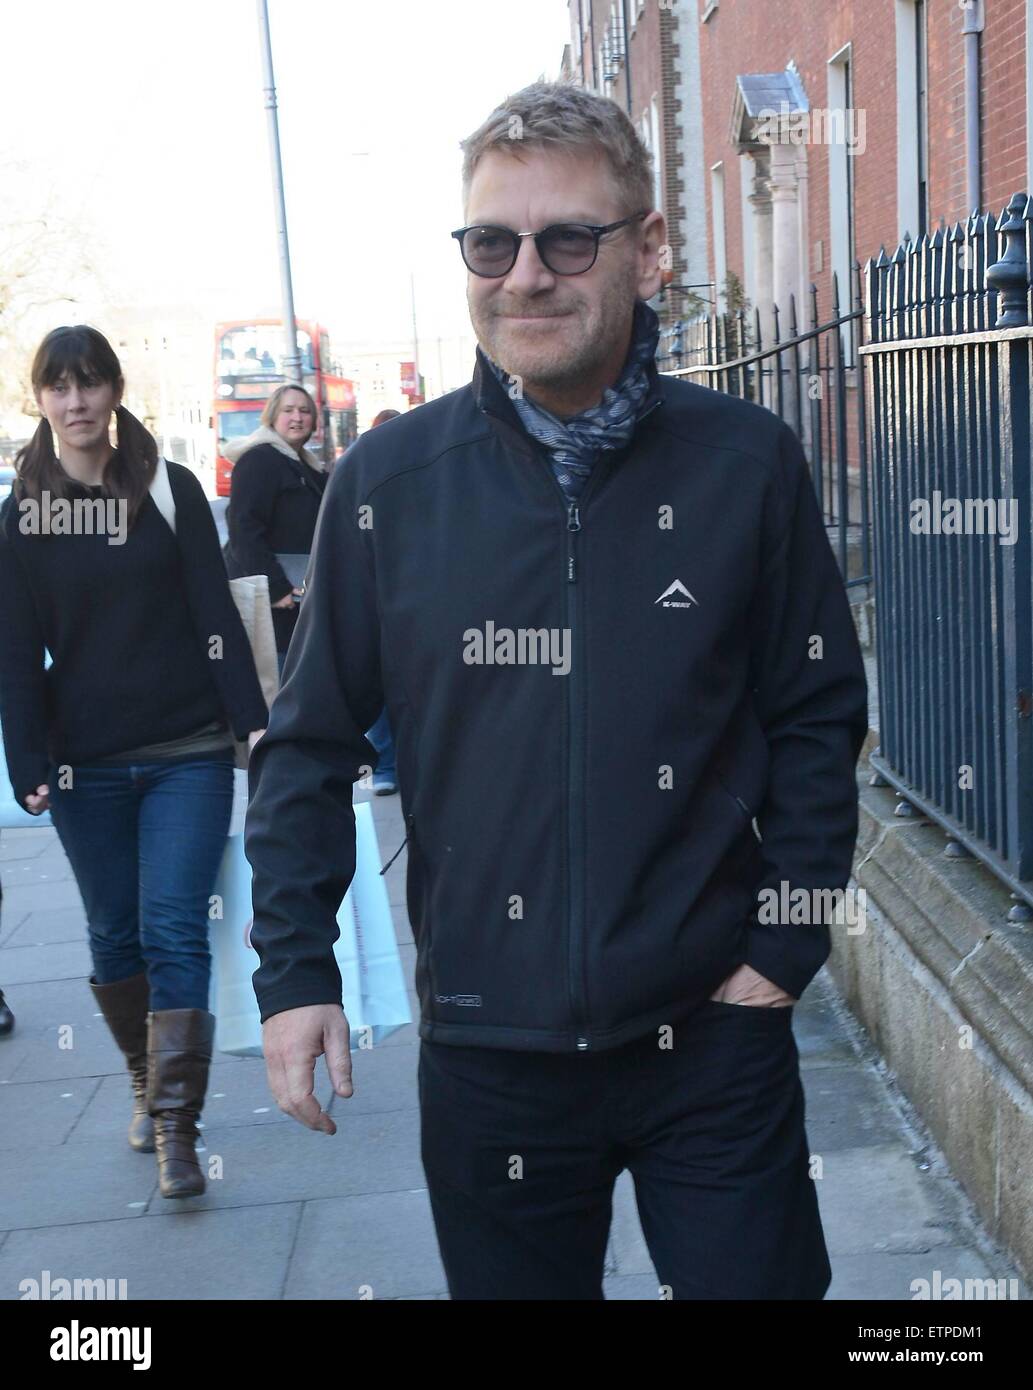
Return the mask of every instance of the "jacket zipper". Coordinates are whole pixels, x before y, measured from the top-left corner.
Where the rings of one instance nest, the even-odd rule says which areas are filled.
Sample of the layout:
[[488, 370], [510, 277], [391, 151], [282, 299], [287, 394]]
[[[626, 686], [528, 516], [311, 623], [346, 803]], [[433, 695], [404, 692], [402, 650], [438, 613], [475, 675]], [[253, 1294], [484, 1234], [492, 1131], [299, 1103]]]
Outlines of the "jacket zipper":
[[584, 825], [582, 790], [584, 767], [584, 723], [581, 705], [580, 654], [577, 644], [581, 629], [577, 621], [577, 536], [582, 529], [579, 503], [570, 501], [567, 506], [567, 558], [566, 621], [571, 643], [571, 667], [568, 676], [567, 707], [568, 739], [568, 951], [569, 993], [577, 1050], [586, 1051], [590, 1045], [587, 1036], [587, 1003], [584, 975], [584, 860], [582, 841]]
[[[583, 783], [585, 756], [583, 698], [577, 642], [580, 631], [578, 620], [578, 558], [576, 537], [583, 529], [581, 510], [601, 478], [627, 451], [599, 460], [593, 469], [579, 502], [570, 502], [556, 478], [545, 447], [534, 441], [534, 449], [559, 495], [566, 519], [565, 617], [571, 637], [571, 669], [567, 679], [568, 766], [568, 947], [569, 997], [574, 1026], [576, 1051], [589, 1051], [584, 939], [585, 879]], [[663, 402], [658, 399], [641, 415], [635, 428]]]
[[[577, 538], [583, 529], [581, 512], [595, 488], [617, 462], [613, 456], [599, 460], [593, 469], [579, 502], [569, 502], [556, 481], [549, 459], [545, 455], [544, 462], [560, 493], [567, 514], [566, 620], [571, 636], [571, 668], [568, 678], [568, 869], [569, 877], [568, 958], [570, 977], [570, 997], [577, 1051], [590, 1050], [584, 941], [585, 935], [585, 816], [584, 807], [585, 743], [584, 680], [579, 659], [578, 568]], [[659, 399], [640, 418], [639, 425], [660, 403]]]

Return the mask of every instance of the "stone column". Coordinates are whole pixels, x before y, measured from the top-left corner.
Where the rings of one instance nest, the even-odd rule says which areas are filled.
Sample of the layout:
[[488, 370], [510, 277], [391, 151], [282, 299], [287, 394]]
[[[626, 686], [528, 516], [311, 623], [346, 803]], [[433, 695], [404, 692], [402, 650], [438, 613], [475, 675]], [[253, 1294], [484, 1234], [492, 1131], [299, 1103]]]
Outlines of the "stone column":
[[[767, 155], [751, 155], [754, 168], [753, 189], [748, 199], [752, 209], [755, 259], [755, 307], [759, 312], [761, 338], [764, 346], [770, 345], [773, 340], [773, 311], [772, 206], [767, 174]], [[771, 393], [769, 381], [764, 379], [762, 402], [770, 406]]]
[[[799, 216], [796, 147], [787, 141], [771, 145], [769, 186], [772, 209], [772, 296], [779, 309], [779, 333], [783, 340], [789, 336], [789, 297], [798, 295], [799, 279], [799, 246], [800, 224]], [[785, 375], [783, 382], [785, 418], [794, 428], [798, 428], [792, 383]], [[777, 398], [773, 395], [771, 405], [775, 405]]]

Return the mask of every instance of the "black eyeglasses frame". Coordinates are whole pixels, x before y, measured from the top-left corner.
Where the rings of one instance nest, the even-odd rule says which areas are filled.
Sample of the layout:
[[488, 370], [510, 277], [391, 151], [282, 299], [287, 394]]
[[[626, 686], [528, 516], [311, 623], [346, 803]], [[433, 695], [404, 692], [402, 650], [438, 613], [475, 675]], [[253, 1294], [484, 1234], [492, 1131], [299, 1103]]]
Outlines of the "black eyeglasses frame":
[[[464, 263], [469, 271], [481, 278], [502, 278], [511, 272], [519, 255], [521, 240], [529, 237], [534, 239], [538, 255], [550, 273], [565, 276], [587, 273], [596, 263], [601, 237], [648, 216], [648, 209], [606, 225], [598, 225], [570, 222], [552, 224], [536, 232], [517, 233], [508, 228], [494, 224], [477, 223], [457, 229], [451, 233], [451, 237], [457, 240]], [[592, 259], [587, 266], [575, 271], [560, 271], [550, 265], [543, 251], [541, 239], [551, 232], [569, 228], [591, 233], [594, 239]], [[479, 229], [506, 233], [513, 241], [513, 252], [511, 260], [505, 269], [492, 274], [473, 268], [467, 260], [463, 242], [466, 233]]]

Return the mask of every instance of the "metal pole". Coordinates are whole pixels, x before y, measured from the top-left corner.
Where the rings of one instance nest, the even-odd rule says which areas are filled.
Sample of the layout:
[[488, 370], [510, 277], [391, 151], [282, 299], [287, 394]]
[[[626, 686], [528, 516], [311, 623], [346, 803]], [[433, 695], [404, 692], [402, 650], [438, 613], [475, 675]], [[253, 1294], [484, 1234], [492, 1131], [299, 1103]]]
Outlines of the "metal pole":
[[302, 378], [301, 361], [297, 343], [297, 337], [279, 135], [276, 92], [274, 78], [267, 0], [257, 0], [262, 46], [265, 106], [268, 114], [268, 129], [276, 209], [285, 341], [284, 374], [288, 379], [300, 382]]

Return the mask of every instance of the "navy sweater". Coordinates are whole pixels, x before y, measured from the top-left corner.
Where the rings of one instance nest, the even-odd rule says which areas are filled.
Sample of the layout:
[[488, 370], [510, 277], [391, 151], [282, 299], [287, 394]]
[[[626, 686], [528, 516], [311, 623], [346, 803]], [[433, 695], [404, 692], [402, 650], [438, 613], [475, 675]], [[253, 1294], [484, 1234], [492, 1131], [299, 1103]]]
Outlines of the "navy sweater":
[[[170, 462], [167, 469], [176, 507], [176, 536], [148, 496], [123, 545], [109, 545], [107, 535], [25, 535], [19, 530], [18, 502], [12, 493], [0, 510], [0, 714], [10, 779], [18, 801], [48, 780], [50, 764], [83, 764], [141, 746], [178, 738], [220, 719], [228, 723], [239, 739], [267, 724], [267, 711], [246, 634], [230, 593], [213, 516], [200, 484], [188, 469]], [[50, 652], [53, 665], [44, 671], [45, 649]]]

